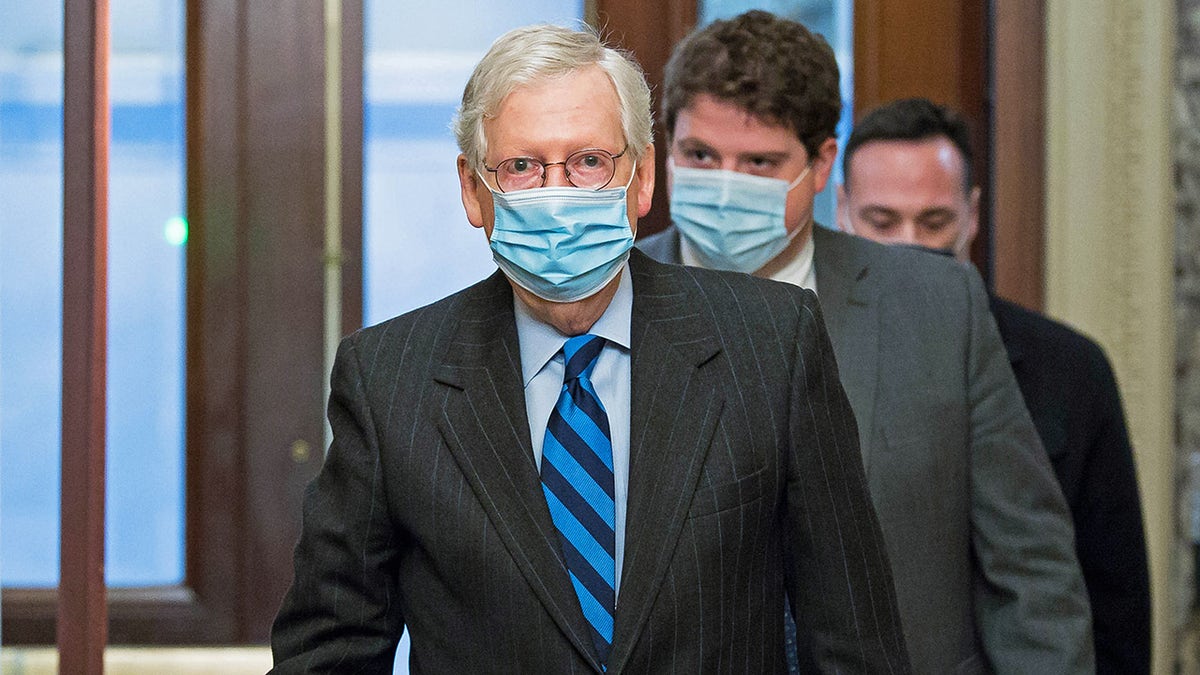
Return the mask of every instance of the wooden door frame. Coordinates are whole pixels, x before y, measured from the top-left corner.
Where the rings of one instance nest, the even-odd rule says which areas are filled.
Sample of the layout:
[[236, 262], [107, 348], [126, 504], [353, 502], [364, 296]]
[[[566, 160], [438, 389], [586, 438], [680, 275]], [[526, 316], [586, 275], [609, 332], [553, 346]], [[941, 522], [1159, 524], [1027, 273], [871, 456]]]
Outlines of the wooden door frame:
[[991, 84], [993, 103], [990, 221], [999, 225], [993, 232], [993, 285], [998, 294], [1034, 310], [1043, 310], [1045, 299], [1045, 188], [1046, 166], [1045, 131], [1045, 0], [992, 0], [991, 15], [993, 51], [991, 62]]
[[973, 169], [983, 192], [979, 233], [971, 252], [972, 259], [997, 294], [1037, 311], [1044, 302], [1044, 0], [855, 0], [855, 117], [882, 103], [906, 96], [923, 96], [956, 109], [969, 120], [975, 154]]
[[664, 0], [652, 3], [639, 0], [595, 0], [588, 3], [586, 15], [588, 21], [599, 29], [607, 42], [630, 52], [642, 66], [651, 89], [655, 114], [655, 129], [656, 187], [650, 212], [638, 220], [638, 237], [660, 232], [669, 225], [668, 202], [666, 188], [666, 133], [659, 123], [658, 114], [665, 66], [673, 48], [695, 25], [697, 20], [697, 0]]

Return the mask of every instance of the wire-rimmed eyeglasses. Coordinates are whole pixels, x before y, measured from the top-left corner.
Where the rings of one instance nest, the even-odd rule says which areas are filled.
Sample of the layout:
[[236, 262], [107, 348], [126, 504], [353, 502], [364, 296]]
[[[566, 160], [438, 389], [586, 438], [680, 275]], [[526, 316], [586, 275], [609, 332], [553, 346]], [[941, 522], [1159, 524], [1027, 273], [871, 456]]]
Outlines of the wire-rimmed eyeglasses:
[[576, 151], [560, 162], [545, 162], [529, 157], [512, 157], [499, 162], [494, 168], [484, 165], [485, 170], [492, 173], [501, 192], [511, 192], [545, 186], [546, 179], [546, 167], [558, 165], [563, 166], [566, 179], [573, 186], [584, 189], [599, 190], [607, 186], [615, 175], [617, 159], [625, 154], [628, 144], [620, 153], [614, 154], [600, 148], [590, 148]]

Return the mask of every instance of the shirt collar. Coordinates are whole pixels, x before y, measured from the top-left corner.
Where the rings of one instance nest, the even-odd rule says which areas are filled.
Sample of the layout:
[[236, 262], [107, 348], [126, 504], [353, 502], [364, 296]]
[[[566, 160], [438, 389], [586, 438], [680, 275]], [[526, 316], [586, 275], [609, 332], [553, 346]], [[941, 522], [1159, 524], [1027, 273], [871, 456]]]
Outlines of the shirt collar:
[[[815, 246], [814, 238], [810, 232], [806, 241], [798, 253], [770, 276], [773, 280], [785, 282], [818, 292], [816, 286], [815, 270], [813, 265]], [[821, 227], [813, 222], [810, 227]]]
[[[567, 337], [558, 332], [554, 327], [536, 319], [522, 301], [514, 295], [514, 312], [520, 350], [523, 384], [527, 387], [530, 382], [561, 349]], [[626, 350], [630, 348], [631, 321], [633, 298], [631, 274], [626, 262], [619, 278], [617, 290], [605, 311], [588, 332], [600, 336]]]

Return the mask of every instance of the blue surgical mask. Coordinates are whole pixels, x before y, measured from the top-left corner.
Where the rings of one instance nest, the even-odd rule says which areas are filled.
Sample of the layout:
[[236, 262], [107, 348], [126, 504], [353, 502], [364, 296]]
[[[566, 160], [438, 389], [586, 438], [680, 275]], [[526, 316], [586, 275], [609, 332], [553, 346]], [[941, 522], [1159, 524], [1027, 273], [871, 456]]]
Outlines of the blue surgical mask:
[[634, 240], [627, 213], [627, 185], [622, 188], [593, 190], [572, 187], [541, 187], [506, 193], [492, 191], [494, 204], [494, 222], [490, 243], [495, 262], [510, 280], [537, 296], [552, 302], [572, 302], [592, 296], [618, 275], [627, 259]]
[[671, 218], [680, 233], [691, 245], [704, 267], [753, 273], [782, 252], [801, 229], [788, 233], [785, 222], [787, 196], [808, 174], [811, 164], [790, 184], [783, 180], [718, 169], [701, 169], [673, 166], [670, 205]]

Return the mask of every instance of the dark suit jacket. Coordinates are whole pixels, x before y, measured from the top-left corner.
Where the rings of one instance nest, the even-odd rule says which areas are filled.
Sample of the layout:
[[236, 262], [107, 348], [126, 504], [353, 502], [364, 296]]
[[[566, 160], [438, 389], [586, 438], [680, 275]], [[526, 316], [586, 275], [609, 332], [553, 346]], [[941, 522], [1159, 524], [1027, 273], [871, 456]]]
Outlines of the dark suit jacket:
[[[655, 263], [636, 251], [629, 261], [633, 284], [630, 474], [625, 555], [608, 673], [780, 672], [784, 667], [782, 614], [785, 588], [816, 660], [825, 671], [889, 673], [908, 669], [887, 560], [859, 461], [854, 417], [838, 381], [834, 358], [814, 295], [784, 284]], [[499, 273], [463, 292], [347, 338], [338, 348], [328, 415], [335, 435], [324, 466], [306, 495], [303, 530], [295, 555], [295, 578], [272, 630], [276, 672], [388, 672], [401, 630], [411, 631], [411, 670], [436, 673], [574, 673], [600, 670], [540, 486], [526, 420], [511, 288]]]
[[[926, 673], [1089, 673], [1093, 666], [1089, 611], [1073, 543], [1070, 516], [1013, 377], [977, 272], [965, 265], [924, 252], [885, 246], [816, 226], [814, 260], [816, 284], [844, 386], [856, 416], [872, 498], [884, 532], [914, 672]], [[651, 256], [670, 261], [680, 260], [678, 233], [671, 229], [638, 242]]]
[[1018, 383], [1071, 510], [1076, 532], [1076, 549], [1089, 594], [1094, 630], [1098, 673], [1131, 674], [1150, 672], [1151, 635], [1150, 593], [1142, 515], [1133, 457], [1115, 378], [1105, 355], [1098, 344], [1060, 323], [993, 296], [991, 307]]

